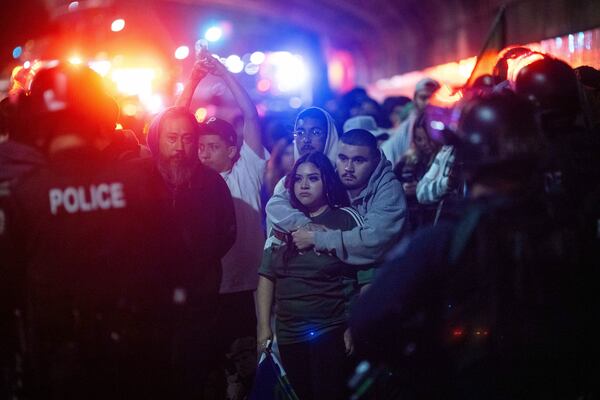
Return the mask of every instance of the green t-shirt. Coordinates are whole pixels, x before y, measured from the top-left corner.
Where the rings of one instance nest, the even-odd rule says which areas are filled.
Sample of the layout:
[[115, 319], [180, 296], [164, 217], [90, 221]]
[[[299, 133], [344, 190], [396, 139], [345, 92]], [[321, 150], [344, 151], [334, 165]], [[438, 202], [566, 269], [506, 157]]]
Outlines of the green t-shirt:
[[[359, 291], [359, 284], [368, 283], [372, 273], [363, 269], [358, 277], [358, 267], [345, 264], [333, 255], [310, 250], [301, 254], [293, 253], [287, 262], [284, 262], [284, 255], [288, 245], [274, 245], [265, 250], [259, 274], [275, 282], [275, 306], [277, 339], [280, 344], [287, 344], [301, 342], [309, 340], [347, 323], [349, 304]], [[351, 230], [358, 224], [355, 214], [344, 209], [331, 209], [312, 219], [314, 223], [323, 225], [330, 229]]]

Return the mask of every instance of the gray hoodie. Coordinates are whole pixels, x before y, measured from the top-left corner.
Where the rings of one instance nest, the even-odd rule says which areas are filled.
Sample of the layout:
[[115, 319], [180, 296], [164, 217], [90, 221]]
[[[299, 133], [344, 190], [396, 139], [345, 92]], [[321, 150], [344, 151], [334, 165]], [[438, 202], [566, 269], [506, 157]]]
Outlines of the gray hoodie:
[[[266, 205], [267, 223], [268, 237], [273, 227], [280, 231], [288, 233], [294, 231], [312, 221], [301, 212], [290, 205], [289, 195], [284, 185], [285, 177], [279, 181], [274, 190], [274, 193]], [[334, 166], [337, 155], [337, 149], [339, 140], [337, 130], [333, 119], [329, 113], [322, 108], [314, 107], [310, 107], [303, 111], [310, 109], [316, 109], [322, 112], [325, 116], [328, 122], [328, 129], [324, 152]], [[295, 159], [299, 159], [296, 143], [294, 138], [294, 155]], [[271, 241], [267, 240], [266, 247], [270, 247]], [[298, 123], [298, 117], [295, 122], [296, 127]], [[302, 111], [298, 116], [302, 115]]]
[[349, 264], [362, 265], [373, 263], [381, 260], [387, 251], [399, 241], [402, 228], [405, 220], [407, 207], [404, 192], [400, 183], [393, 172], [391, 164], [382, 152], [380, 162], [372, 174], [367, 185], [357, 197], [351, 199], [351, 206], [356, 209], [365, 221], [364, 226], [358, 226], [349, 231], [331, 230], [324, 232], [315, 232], [315, 249], [322, 251], [335, 251], [336, 256], [341, 260]]

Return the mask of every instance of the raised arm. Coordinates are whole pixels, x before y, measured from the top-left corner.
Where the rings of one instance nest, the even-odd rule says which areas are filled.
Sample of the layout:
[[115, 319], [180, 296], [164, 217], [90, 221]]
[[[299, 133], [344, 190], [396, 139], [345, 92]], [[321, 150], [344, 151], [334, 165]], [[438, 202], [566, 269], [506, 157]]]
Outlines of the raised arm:
[[192, 99], [195, 91], [198, 85], [207, 75], [208, 71], [204, 65], [200, 62], [196, 62], [194, 66], [191, 74], [189, 79], [185, 84], [182, 92], [175, 102], [175, 106], [184, 107], [187, 109], [190, 109]]
[[260, 159], [265, 159], [265, 155], [261, 137], [261, 132], [259, 122], [259, 117], [255, 105], [249, 96], [247, 92], [229, 71], [220, 63], [215, 60], [215, 65], [214, 73], [220, 75], [225, 83], [228, 87], [241, 110], [244, 119], [243, 134], [243, 138], [245, 142], [254, 152]]

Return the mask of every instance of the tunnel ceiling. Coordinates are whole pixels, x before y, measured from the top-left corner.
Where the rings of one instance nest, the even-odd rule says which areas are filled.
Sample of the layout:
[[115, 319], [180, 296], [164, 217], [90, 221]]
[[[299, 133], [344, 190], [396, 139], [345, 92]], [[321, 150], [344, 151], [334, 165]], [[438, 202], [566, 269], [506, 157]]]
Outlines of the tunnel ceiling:
[[[597, 0], [520, 0], [507, 2], [499, 0], [258, 0], [92, 0], [97, 3], [117, 7], [122, 5], [147, 8], [153, 4], [157, 6], [178, 6], [196, 9], [219, 10], [244, 17], [246, 22], [254, 17], [256, 29], [265, 29], [269, 22], [294, 25], [317, 34], [326, 43], [336, 48], [351, 50], [360, 64], [367, 65], [368, 76], [361, 76], [361, 80], [367, 81], [458, 59], [478, 54], [495, 15], [503, 4], [507, 3], [506, 20], [506, 44], [525, 43], [557, 35], [600, 26], [600, 8]], [[68, 0], [44, 0], [49, 9], [65, 8]]]
[[475, 55], [479, 52], [494, 18], [502, 5], [506, 3], [506, 44], [525, 43], [600, 25], [600, 8], [596, 0], [420, 0], [189, 0], [167, 0], [172, 2], [203, 7], [220, 7], [235, 12], [253, 14], [291, 23], [312, 30], [327, 40], [335, 47], [346, 48], [354, 52], [362, 62], [369, 65], [368, 75], [361, 78], [367, 81]]

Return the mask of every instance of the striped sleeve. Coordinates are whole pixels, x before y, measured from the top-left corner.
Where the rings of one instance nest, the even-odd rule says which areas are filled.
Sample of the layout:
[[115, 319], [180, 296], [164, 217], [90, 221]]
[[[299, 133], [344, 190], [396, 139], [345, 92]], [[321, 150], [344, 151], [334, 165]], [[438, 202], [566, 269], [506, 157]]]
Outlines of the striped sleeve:
[[420, 181], [418, 182], [416, 191], [418, 203], [429, 204], [439, 202], [449, 191], [449, 175], [455, 159], [454, 150], [452, 146], [444, 146], [437, 154], [430, 168]]
[[[356, 278], [359, 286], [370, 284], [373, 280], [375, 276], [375, 267], [365, 268], [367, 266], [362, 266], [357, 272]], [[350, 214], [357, 226], [364, 226], [365, 224], [364, 218], [358, 213], [358, 211], [351, 207], [344, 207], [340, 209]]]
[[354, 208], [350, 207], [343, 207], [340, 209], [348, 213], [353, 219], [356, 225], [354, 226], [364, 226], [364, 219]]

